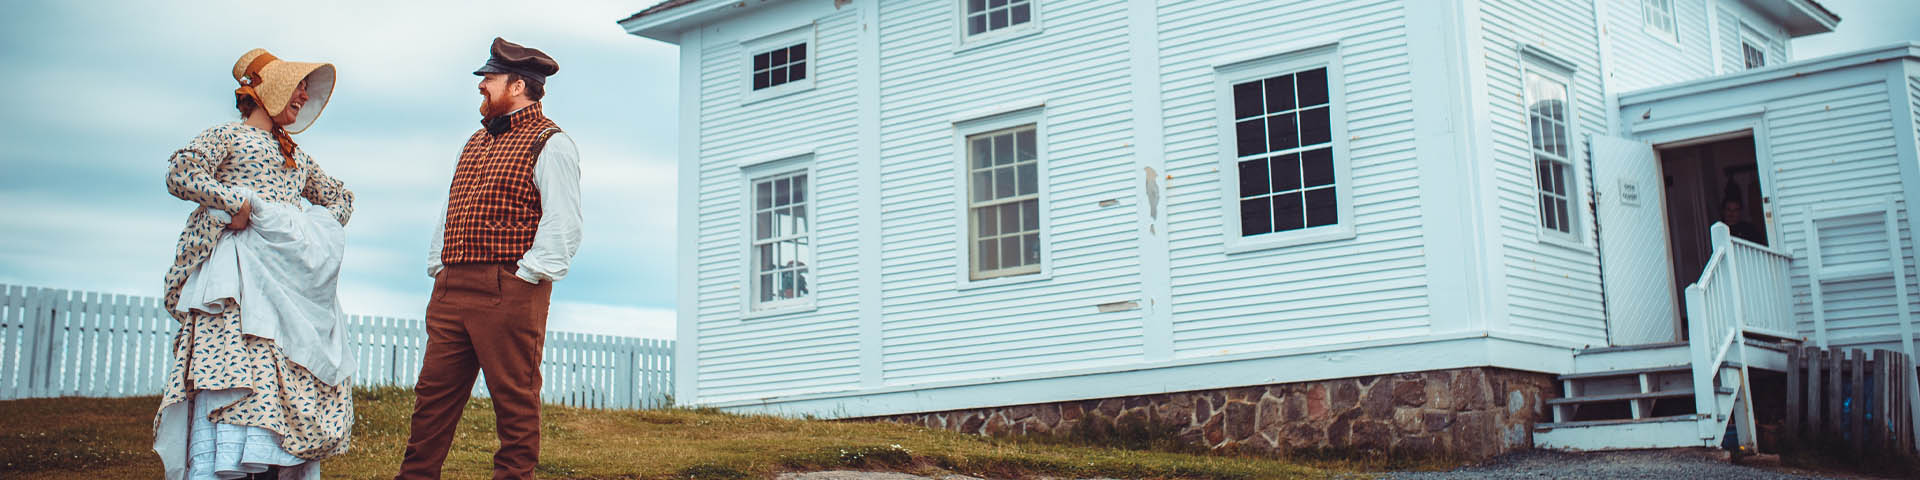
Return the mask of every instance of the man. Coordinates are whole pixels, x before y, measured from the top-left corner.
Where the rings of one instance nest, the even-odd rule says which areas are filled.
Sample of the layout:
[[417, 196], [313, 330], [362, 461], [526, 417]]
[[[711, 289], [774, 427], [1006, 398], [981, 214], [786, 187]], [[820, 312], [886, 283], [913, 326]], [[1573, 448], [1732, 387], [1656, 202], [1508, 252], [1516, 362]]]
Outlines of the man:
[[427, 341], [409, 437], [398, 479], [437, 479], [478, 371], [482, 373], [494, 403], [499, 448], [493, 460], [493, 479], [532, 479], [539, 453], [541, 360], [552, 283], [564, 277], [581, 238], [578, 180], [578, 155], [574, 142], [541, 113], [545, 79], [558, 71], [557, 63], [543, 52], [495, 38], [489, 60], [477, 71], [484, 128], [474, 133], [466, 143], [455, 170], [447, 202], [428, 255], [428, 272], [436, 281], [426, 315]]
[[1742, 203], [1738, 198], [1725, 198], [1723, 202], [1723, 216], [1721, 222], [1728, 226], [1731, 234], [1736, 238], [1742, 239], [1763, 246], [1767, 244], [1764, 233], [1754, 224], [1744, 219]]

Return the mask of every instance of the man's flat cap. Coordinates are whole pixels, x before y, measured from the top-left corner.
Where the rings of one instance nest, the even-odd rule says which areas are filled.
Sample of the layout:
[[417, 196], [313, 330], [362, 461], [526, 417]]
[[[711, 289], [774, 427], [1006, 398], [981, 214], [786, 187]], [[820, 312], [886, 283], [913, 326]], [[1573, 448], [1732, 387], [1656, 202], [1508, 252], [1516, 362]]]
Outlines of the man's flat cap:
[[482, 67], [474, 72], [475, 76], [490, 73], [509, 73], [518, 74], [535, 83], [544, 84], [545, 78], [558, 72], [558, 63], [540, 50], [526, 47], [495, 37], [490, 50], [490, 57]]

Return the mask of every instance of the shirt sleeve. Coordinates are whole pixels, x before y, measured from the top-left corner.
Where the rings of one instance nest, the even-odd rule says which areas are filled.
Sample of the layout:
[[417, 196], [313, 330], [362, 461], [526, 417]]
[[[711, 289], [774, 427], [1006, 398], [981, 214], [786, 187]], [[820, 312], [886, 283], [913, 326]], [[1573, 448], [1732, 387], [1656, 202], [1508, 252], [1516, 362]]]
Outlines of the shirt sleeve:
[[[339, 180], [326, 174], [317, 163], [308, 158], [304, 158], [310, 170], [301, 195], [313, 204], [325, 207], [342, 226], [346, 225], [352, 216], [354, 196]], [[303, 152], [302, 157], [306, 157]]]
[[568, 272], [571, 259], [577, 251], [582, 238], [582, 217], [580, 209], [579, 163], [576, 145], [565, 133], [555, 133], [548, 141], [536, 160], [534, 171], [535, 186], [540, 192], [542, 215], [537, 228], [533, 245], [518, 263], [516, 276], [530, 283], [561, 280]]
[[443, 202], [439, 215], [435, 220], [427, 257], [427, 272], [429, 277], [436, 277], [443, 268], [442, 255], [446, 214], [446, 202]]
[[231, 155], [230, 143], [232, 134], [224, 128], [217, 126], [203, 132], [186, 147], [176, 151], [169, 158], [169, 170], [166, 180], [169, 193], [178, 198], [231, 214], [237, 211], [244, 199], [236, 192], [216, 180], [213, 174]]

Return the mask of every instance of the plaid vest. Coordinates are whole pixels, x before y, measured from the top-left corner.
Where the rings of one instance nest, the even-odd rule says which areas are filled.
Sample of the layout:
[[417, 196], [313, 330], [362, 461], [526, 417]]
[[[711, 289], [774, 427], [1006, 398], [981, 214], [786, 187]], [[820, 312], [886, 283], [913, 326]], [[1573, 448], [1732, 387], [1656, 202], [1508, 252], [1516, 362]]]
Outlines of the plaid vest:
[[534, 168], [538, 155], [551, 135], [561, 130], [542, 114], [541, 104], [535, 103], [508, 116], [508, 130], [496, 135], [483, 128], [472, 135], [464, 148], [452, 181], [447, 207], [441, 259], [444, 264], [516, 262], [532, 247], [542, 213], [540, 194], [534, 181]]

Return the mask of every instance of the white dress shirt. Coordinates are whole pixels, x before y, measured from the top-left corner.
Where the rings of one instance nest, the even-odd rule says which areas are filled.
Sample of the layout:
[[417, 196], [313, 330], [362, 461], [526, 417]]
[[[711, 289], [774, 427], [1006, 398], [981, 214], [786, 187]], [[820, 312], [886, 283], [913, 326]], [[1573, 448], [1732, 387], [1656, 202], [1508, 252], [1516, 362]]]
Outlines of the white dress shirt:
[[[534, 167], [534, 184], [540, 195], [542, 213], [532, 246], [517, 263], [516, 277], [533, 284], [563, 279], [568, 272], [571, 259], [577, 251], [582, 239], [582, 218], [580, 209], [579, 164], [576, 144], [562, 131], [551, 136], [537, 157]], [[432, 237], [427, 259], [429, 277], [435, 277], [444, 266], [441, 261], [447, 205], [444, 201]]]

